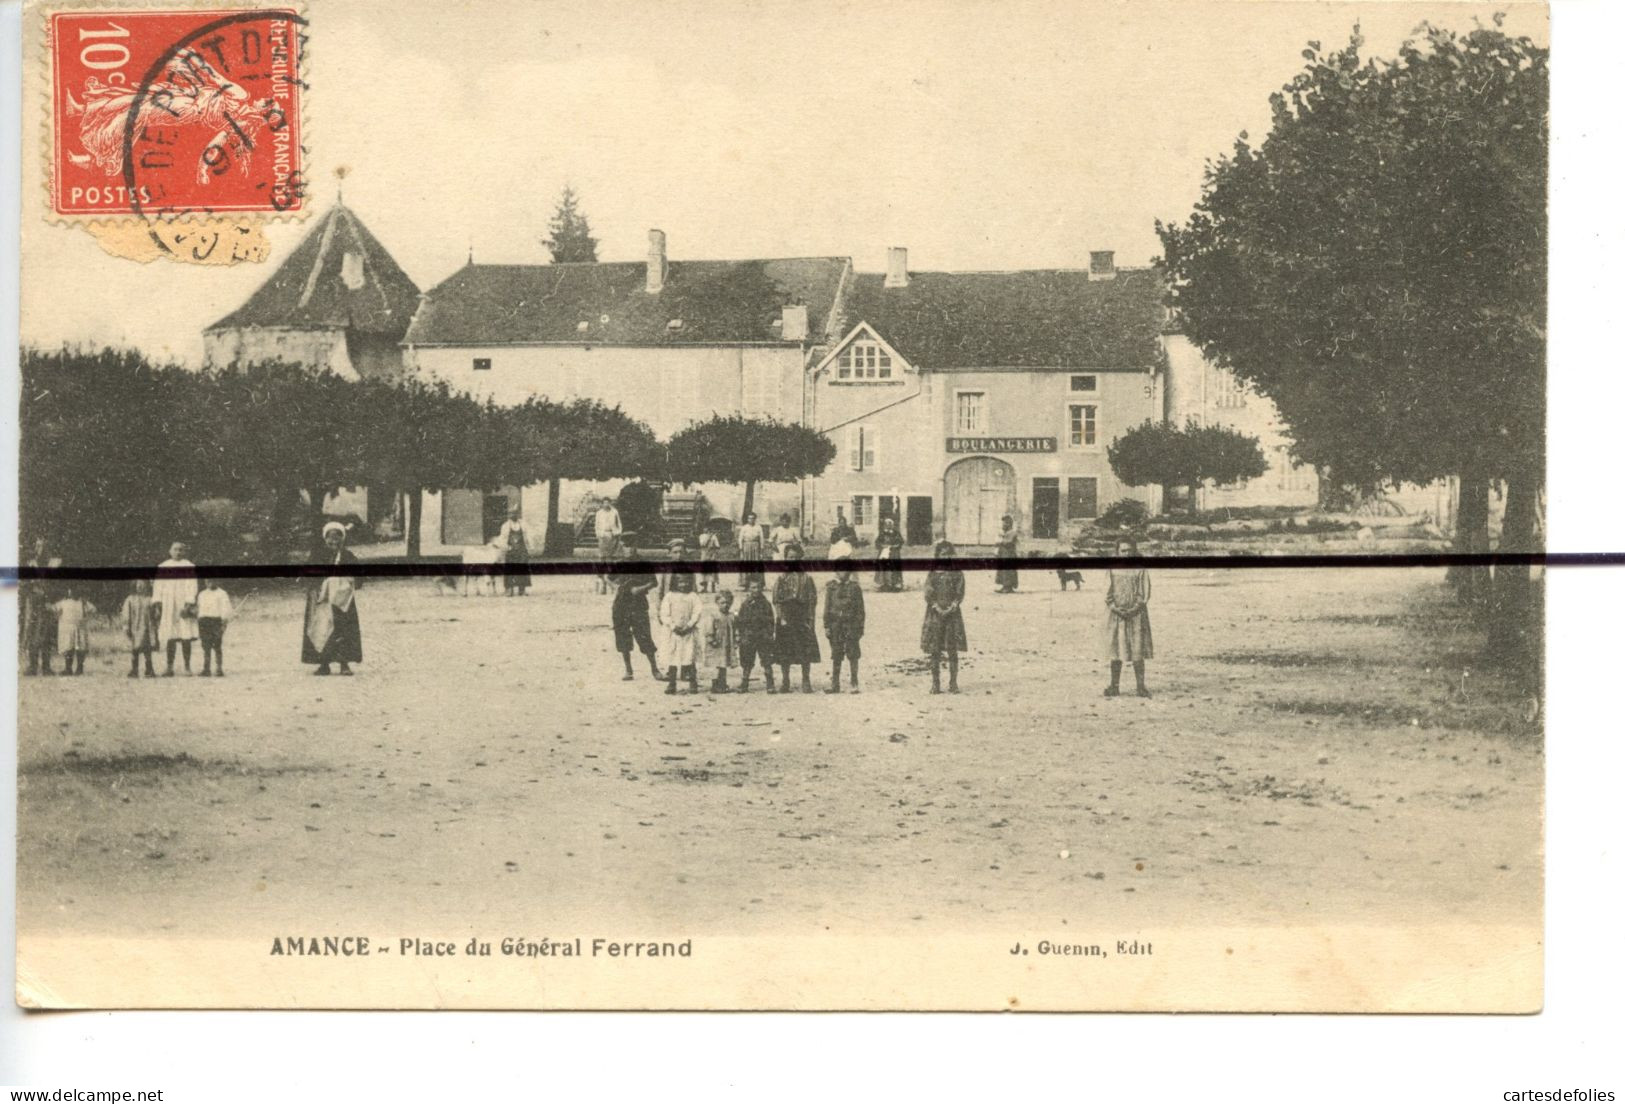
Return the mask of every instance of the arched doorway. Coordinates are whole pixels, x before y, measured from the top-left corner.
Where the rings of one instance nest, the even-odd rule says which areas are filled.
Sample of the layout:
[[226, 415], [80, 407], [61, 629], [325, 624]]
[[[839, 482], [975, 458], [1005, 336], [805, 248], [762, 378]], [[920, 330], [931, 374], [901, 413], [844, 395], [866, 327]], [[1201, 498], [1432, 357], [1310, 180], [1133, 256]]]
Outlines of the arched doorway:
[[990, 545], [997, 543], [1003, 515], [1016, 513], [1015, 473], [1009, 463], [990, 457], [973, 457], [951, 464], [945, 476], [946, 537], [957, 544]]

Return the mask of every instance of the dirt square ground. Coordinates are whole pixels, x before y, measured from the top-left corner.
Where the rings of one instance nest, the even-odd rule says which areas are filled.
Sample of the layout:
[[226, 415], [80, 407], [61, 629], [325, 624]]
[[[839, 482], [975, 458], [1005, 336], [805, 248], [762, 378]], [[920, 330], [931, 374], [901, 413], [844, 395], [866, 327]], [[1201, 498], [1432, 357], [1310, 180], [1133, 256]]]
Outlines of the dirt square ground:
[[120, 641], [100, 625], [85, 677], [21, 680], [18, 926], [31, 934], [207, 935], [313, 929], [342, 920], [465, 924], [473, 914], [561, 931], [610, 912], [625, 923], [703, 934], [979, 931], [1025, 921], [1049, 928], [1109, 914], [1117, 923], [1539, 923], [1542, 887], [1542, 739], [1531, 705], [1483, 671], [1465, 672], [1480, 639], [1450, 604], [1440, 570], [1154, 571], [1152, 699], [1102, 698], [1103, 572], [1086, 572], [1082, 592], [1060, 593], [1052, 573], [1025, 573], [1019, 594], [995, 596], [990, 572], [970, 575], [962, 695], [931, 697], [918, 642], [922, 603], [917, 577], [903, 594], [869, 594], [862, 694], [666, 696], [646, 672], [624, 683], [608, 625], [609, 604], [584, 577], [546, 577], [524, 598], [442, 596], [427, 580], [373, 582], [359, 596], [367, 660], [353, 679], [316, 679], [297, 662], [302, 598], [294, 588], [231, 589], [243, 611], [227, 633], [228, 678], [129, 679]]

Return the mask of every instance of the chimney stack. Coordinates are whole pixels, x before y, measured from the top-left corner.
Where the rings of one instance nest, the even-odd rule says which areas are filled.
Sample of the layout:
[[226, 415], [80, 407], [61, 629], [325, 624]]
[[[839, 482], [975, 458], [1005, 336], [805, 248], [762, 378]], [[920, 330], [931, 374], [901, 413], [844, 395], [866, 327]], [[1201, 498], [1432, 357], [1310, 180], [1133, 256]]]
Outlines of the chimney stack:
[[809, 330], [808, 309], [805, 304], [788, 304], [783, 307], [780, 335], [781, 339], [787, 341], [805, 341]]
[[907, 247], [889, 247], [887, 271], [884, 283], [885, 288], [898, 288], [907, 287], [909, 283]]
[[1090, 260], [1089, 275], [1091, 279], [1111, 280], [1116, 278], [1115, 256], [1114, 251], [1108, 250], [1090, 251]]
[[657, 229], [651, 229], [648, 234], [649, 243], [648, 247], [646, 279], [646, 292], [650, 294], [659, 294], [663, 289], [667, 271], [666, 248], [666, 236], [664, 231]]

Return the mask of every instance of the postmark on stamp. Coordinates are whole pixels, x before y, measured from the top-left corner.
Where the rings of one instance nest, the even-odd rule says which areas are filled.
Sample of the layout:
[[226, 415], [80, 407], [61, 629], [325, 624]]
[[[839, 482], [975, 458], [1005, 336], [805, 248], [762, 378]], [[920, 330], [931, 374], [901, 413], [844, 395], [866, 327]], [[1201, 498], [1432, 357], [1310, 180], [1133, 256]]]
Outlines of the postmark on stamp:
[[218, 263], [254, 256], [212, 256], [219, 245], [228, 254], [241, 252], [253, 229], [251, 216], [298, 214], [305, 203], [301, 113], [304, 18], [292, 9], [107, 10], [98, 8], [53, 12], [47, 19], [51, 67], [51, 206], [54, 215], [89, 222], [179, 259]]

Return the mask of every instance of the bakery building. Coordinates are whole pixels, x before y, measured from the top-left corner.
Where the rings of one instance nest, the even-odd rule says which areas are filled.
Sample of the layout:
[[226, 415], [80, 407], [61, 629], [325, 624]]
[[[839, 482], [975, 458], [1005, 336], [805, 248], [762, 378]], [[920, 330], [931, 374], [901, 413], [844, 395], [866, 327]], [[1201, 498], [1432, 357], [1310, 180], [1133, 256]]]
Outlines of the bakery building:
[[810, 531], [822, 536], [842, 509], [863, 537], [872, 538], [884, 516], [896, 517], [908, 543], [922, 544], [945, 536], [962, 545], [991, 545], [1008, 513], [1028, 539], [1062, 542], [1118, 499], [1130, 497], [1155, 507], [1156, 488], [1125, 487], [1110, 471], [1107, 444], [1135, 425], [1163, 417], [1166, 313], [1161, 275], [1150, 269], [1117, 269], [1109, 252], [1092, 253], [1090, 268], [964, 273], [910, 272], [905, 250], [893, 248], [886, 273], [853, 273], [843, 305], [844, 331], [810, 372], [808, 418], [838, 444], [837, 460], [803, 490]]

